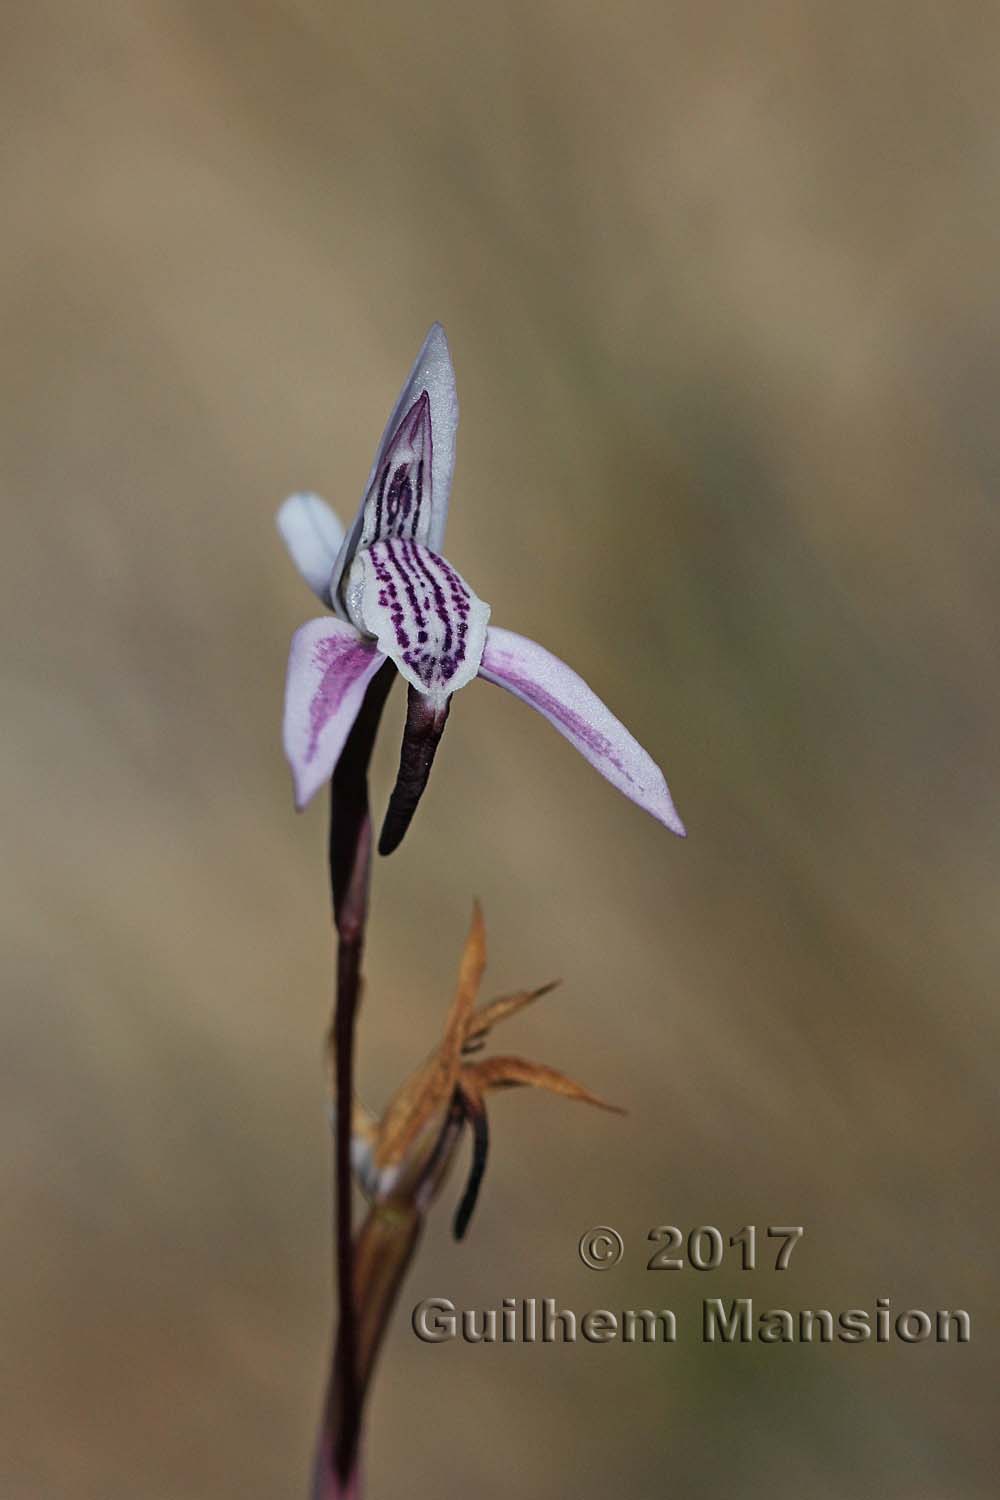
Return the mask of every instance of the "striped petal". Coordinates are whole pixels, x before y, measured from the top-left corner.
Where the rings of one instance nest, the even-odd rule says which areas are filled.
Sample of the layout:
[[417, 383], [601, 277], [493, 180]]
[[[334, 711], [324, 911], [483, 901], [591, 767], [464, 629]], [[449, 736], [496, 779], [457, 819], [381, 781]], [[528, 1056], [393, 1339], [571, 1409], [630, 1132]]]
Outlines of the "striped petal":
[[686, 831], [675, 809], [663, 773], [638, 742], [573, 670], [538, 644], [506, 630], [490, 626], [478, 675], [503, 687], [541, 713], [615, 787], [674, 832], [683, 837]]
[[296, 806], [300, 811], [322, 785], [330, 779], [363, 701], [368, 684], [386, 658], [369, 643], [362, 640], [353, 625], [335, 619], [323, 618], [306, 623], [293, 636], [287, 674], [284, 720], [284, 749], [293, 773]]
[[442, 707], [449, 696], [476, 676], [482, 658], [490, 607], [478, 598], [446, 560], [418, 543], [403, 539], [381, 540], [358, 554], [353, 564], [346, 597], [350, 618], [360, 631], [376, 639], [380, 650], [392, 659], [403, 677], [433, 706]]
[[432, 429], [429, 397], [424, 390], [404, 415], [384, 454], [376, 476], [376, 481], [364, 504], [359, 550], [384, 537], [408, 538], [426, 544], [430, 530], [432, 482]]
[[358, 549], [385, 537], [406, 537], [438, 551], [443, 543], [453, 469], [458, 412], [454, 373], [444, 330], [436, 323], [428, 334], [393, 409], [381, 438], [360, 509], [338, 554], [331, 589], [338, 612], [345, 613], [338, 597], [341, 584]]
[[279, 509], [276, 518], [277, 529], [298, 571], [315, 594], [329, 607], [331, 603], [330, 582], [338, 554], [344, 538], [344, 527], [332, 509], [317, 494], [299, 493], [289, 497]]

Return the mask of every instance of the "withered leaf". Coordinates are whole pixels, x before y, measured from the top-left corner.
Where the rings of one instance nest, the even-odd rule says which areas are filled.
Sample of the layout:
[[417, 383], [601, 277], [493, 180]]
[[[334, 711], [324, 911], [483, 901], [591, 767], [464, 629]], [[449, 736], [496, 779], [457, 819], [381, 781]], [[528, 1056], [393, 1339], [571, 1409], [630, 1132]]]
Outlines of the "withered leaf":
[[513, 1056], [496, 1056], [465, 1064], [462, 1071], [463, 1083], [471, 1073], [479, 1088], [483, 1090], [520, 1086], [537, 1087], [565, 1097], [587, 1103], [614, 1113], [625, 1114], [625, 1110], [602, 1099], [556, 1069]]
[[473, 1050], [481, 1044], [493, 1026], [554, 990], [562, 981], [554, 980], [532, 991], [521, 991], [497, 998], [476, 1009], [471, 1017], [466, 1030], [465, 1045], [467, 1050]]
[[448, 1016], [442, 1041], [424, 1063], [401, 1087], [391, 1101], [382, 1119], [374, 1162], [380, 1170], [400, 1162], [429, 1121], [448, 1106], [457, 1080], [466, 1028], [475, 1003], [486, 962], [485, 928], [481, 910], [476, 901], [460, 966], [457, 990]]

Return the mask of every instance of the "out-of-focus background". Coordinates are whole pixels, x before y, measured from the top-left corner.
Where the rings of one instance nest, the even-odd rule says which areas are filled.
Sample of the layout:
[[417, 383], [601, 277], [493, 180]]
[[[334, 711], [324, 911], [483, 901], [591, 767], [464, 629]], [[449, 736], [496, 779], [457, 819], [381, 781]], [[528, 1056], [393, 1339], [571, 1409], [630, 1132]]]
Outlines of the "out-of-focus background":
[[[966, 1500], [995, 1493], [997, 692], [1000, 139], [997, 17], [972, 4], [537, 4], [378, 6], [40, 0], [7, 16], [2, 61], [3, 878], [0, 1096], [3, 1142], [2, 1476], [4, 1500], [265, 1500], [304, 1493], [330, 1322], [329, 1159], [321, 1043], [332, 987], [321, 807], [295, 818], [278, 736], [285, 655], [292, 629], [318, 611], [278, 545], [272, 512], [289, 490], [311, 486], [352, 512], [392, 399], [431, 320], [449, 330], [463, 410], [448, 552], [495, 614], [574, 663], [663, 763], [691, 835], [684, 845], [610, 790], [540, 718], [483, 683], [457, 699], [425, 802], [401, 852], [377, 868], [361, 1058], [364, 1095], [377, 1104], [432, 1043], [447, 1005], [473, 894], [485, 904], [494, 991], [563, 976], [564, 988], [496, 1041], [563, 1067], [631, 1110], [623, 1121], [534, 1094], [498, 1098], [486, 1190], [466, 1244], [452, 1245], [442, 1204], [405, 1294], [373, 1396], [368, 1469], [372, 1495], [870, 1495]], [[432, 1294], [475, 1309], [547, 1294], [576, 1309], [673, 1306], [682, 1326], [675, 1348], [422, 1346], [408, 1330], [408, 1308]], [[700, 1298], [744, 1295], [763, 1307], [968, 1308], [971, 1345], [704, 1348], [697, 1337]], [[650, 1227], [804, 1223], [788, 1272], [647, 1273]], [[592, 1223], [617, 1226], [627, 1243], [623, 1266], [598, 1276], [576, 1260], [578, 1235]], [[384, 805], [399, 740], [398, 693], [380, 747], [374, 795]]]

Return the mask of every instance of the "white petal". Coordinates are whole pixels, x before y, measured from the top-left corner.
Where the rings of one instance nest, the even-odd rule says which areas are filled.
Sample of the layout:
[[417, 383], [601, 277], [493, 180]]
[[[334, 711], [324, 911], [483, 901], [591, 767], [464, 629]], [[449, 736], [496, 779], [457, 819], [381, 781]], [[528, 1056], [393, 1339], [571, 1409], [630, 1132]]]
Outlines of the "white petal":
[[298, 493], [289, 497], [277, 511], [276, 525], [288, 552], [301, 575], [312, 590], [325, 604], [330, 605], [330, 582], [338, 553], [344, 539], [344, 528], [338, 517], [322, 498], [312, 493]]
[[490, 626], [478, 675], [503, 687], [540, 712], [616, 788], [680, 836], [686, 834], [660, 769], [624, 726], [571, 668], [539, 645], [515, 633]]
[[327, 617], [308, 622], [293, 635], [287, 673], [284, 724], [284, 748], [293, 772], [296, 806], [301, 810], [320, 787], [330, 779], [363, 701], [367, 685], [386, 659], [348, 623]]
[[447, 561], [420, 544], [404, 539], [386, 539], [359, 553], [353, 564], [348, 592], [352, 620], [361, 630], [377, 639], [379, 649], [392, 659], [403, 677], [434, 705], [442, 705], [448, 697], [476, 676], [483, 654], [490, 607], [477, 597]]
[[[438, 552], [443, 542], [454, 462], [458, 407], [454, 373], [445, 332], [440, 324], [433, 324], [390, 415], [378, 447], [360, 507], [339, 552], [330, 589], [337, 609], [342, 614], [338, 597], [340, 581], [364, 538], [366, 543], [383, 536], [406, 535]], [[399, 483], [409, 483], [412, 508], [407, 513], [390, 516], [387, 499], [397, 467], [404, 470]], [[421, 461], [420, 494], [417, 506], [417, 474]], [[375, 517], [381, 492], [383, 501], [381, 518]]]

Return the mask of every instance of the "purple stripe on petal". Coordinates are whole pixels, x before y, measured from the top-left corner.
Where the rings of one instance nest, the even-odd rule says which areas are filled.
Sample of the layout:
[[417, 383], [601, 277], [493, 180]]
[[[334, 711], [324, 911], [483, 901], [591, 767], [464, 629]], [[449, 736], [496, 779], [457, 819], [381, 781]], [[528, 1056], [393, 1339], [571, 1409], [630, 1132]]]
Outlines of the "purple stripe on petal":
[[623, 725], [571, 668], [539, 645], [512, 632], [490, 626], [478, 675], [503, 687], [540, 712], [614, 786], [681, 837], [685, 833], [661, 770]]
[[478, 599], [447, 561], [420, 544], [404, 537], [379, 540], [356, 557], [348, 590], [351, 617], [363, 631], [377, 638], [379, 649], [392, 658], [402, 675], [420, 692], [440, 703], [477, 674], [485, 641], [490, 606]]
[[[445, 333], [437, 323], [428, 334], [386, 424], [365, 489], [364, 498], [338, 553], [329, 587], [334, 606], [341, 618], [347, 616], [342, 590], [353, 559], [361, 547], [386, 534], [404, 535], [398, 527], [390, 532], [384, 530], [389, 499], [394, 480], [399, 479], [393, 501], [402, 511], [406, 483], [410, 488], [409, 522], [405, 535], [438, 551], [443, 543], [454, 460], [458, 410], [454, 374]], [[382, 506], [382, 517], [377, 516], [380, 494]], [[410, 455], [404, 463], [404, 449]]]
[[427, 541], [432, 504], [432, 437], [429, 395], [424, 390], [405, 414], [382, 455], [376, 476], [376, 482], [366, 501], [359, 547], [364, 547], [381, 538], [396, 537]]
[[287, 672], [284, 723], [284, 748], [294, 776], [296, 807], [301, 809], [331, 776], [363, 700], [369, 682], [386, 658], [369, 643], [362, 640], [354, 626], [338, 620], [327, 618], [310, 621], [294, 634]]

